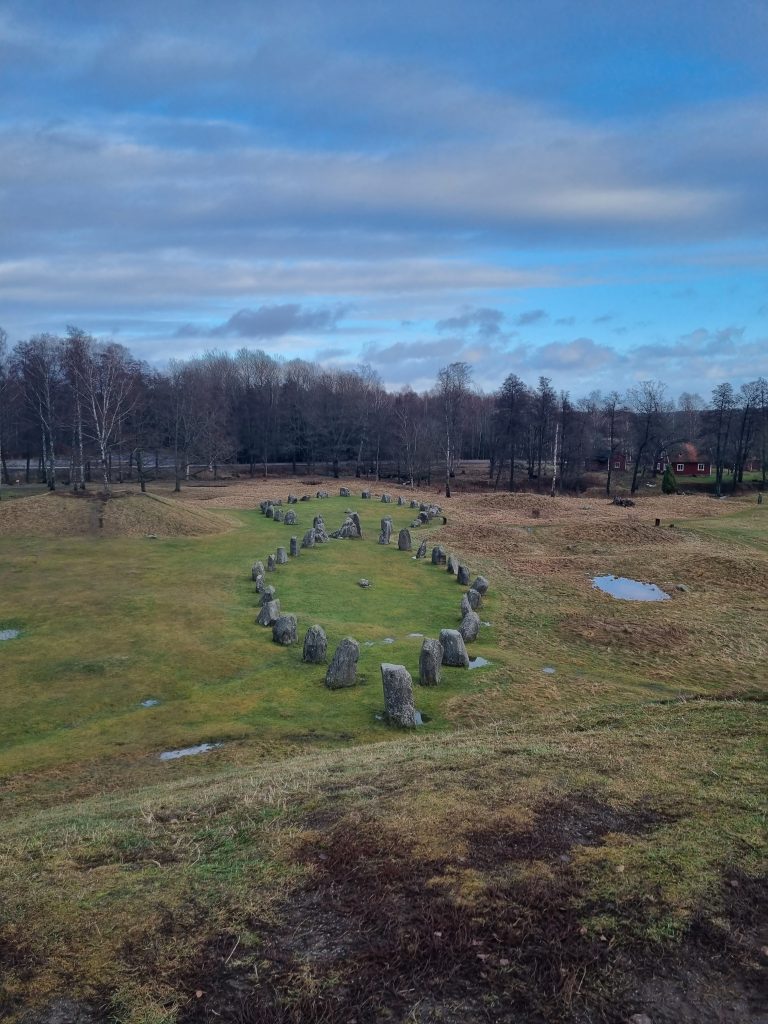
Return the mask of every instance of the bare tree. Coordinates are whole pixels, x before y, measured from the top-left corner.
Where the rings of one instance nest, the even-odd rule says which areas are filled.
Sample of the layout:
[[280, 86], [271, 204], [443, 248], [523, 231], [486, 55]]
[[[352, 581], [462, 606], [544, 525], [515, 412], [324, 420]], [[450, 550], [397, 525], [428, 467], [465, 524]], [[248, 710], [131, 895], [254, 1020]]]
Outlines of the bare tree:
[[5, 455], [4, 436], [6, 417], [6, 398], [8, 394], [10, 385], [10, 369], [8, 360], [7, 341], [7, 332], [0, 327], [0, 486], [3, 482], [10, 484]]
[[41, 452], [44, 480], [50, 490], [56, 490], [56, 434], [58, 423], [56, 405], [56, 395], [61, 382], [61, 350], [60, 339], [48, 334], [41, 334], [16, 346], [15, 358], [27, 403], [37, 418], [40, 430]]
[[445, 476], [445, 497], [451, 497], [450, 479], [452, 475], [459, 448], [463, 407], [471, 379], [471, 367], [466, 362], [458, 361], [440, 369], [438, 375], [436, 392], [441, 406], [444, 432]]
[[653, 444], [662, 437], [661, 417], [668, 407], [665, 397], [666, 386], [660, 381], [648, 380], [629, 390], [627, 395], [628, 403], [634, 414], [636, 429], [636, 438], [635, 461], [630, 493], [636, 494], [640, 470], [649, 452], [652, 454]]
[[711, 418], [715, 443], [715, 468], [716, 472], [715, 487], [715, 492], [718, 497], [722, 495], [722, 485], [728, 442], [735, 403], [735, 398], [732, 386], [729, 382], [725, 382], [713, 388], [711, 404], [712, 414]]

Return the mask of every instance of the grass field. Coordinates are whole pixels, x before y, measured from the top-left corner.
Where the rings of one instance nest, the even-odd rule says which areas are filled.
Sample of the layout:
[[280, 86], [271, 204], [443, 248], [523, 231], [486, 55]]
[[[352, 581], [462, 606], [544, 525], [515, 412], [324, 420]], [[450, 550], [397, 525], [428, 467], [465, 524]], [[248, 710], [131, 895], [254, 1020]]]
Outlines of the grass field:
[[[648, 496], [628, 511], [597, 500], [498, 495], [461, 497], [448, 504], [448, 525], [427, 533], [491, 580], [477, 651], [493, 663], [480, 671], [445, 670], [441, 687], [416, 692], [430, 723], [407, 737], [381, 724], [380, 661], [403, 662], [416, 677], [420, 638], [457, 623], [461, 590], [446, 572], [376, 543], [380, 516], [392, 513], [396, 529], [412, 519], [409, 509], [346, 497], [299, 504], [299, 527], [277, 524], [253, 510], [262, 496], [285, 496], [289, 486], [236, 484], [187, 491], [168, 508], [169, 532], [207, 521], [208, 535], [144, 537], [141, 504], [108, 519], [78, 536], [28, 535], [0, 511], [0, 628], [19, 628], [20, 638], [0, 643], [0, 765], [4, 819], [0, 848], [0, 1018], [51, 1024], [58, 1000], [66, 996], [93, 1019], [127, 1024], [305, 1022], [617, 1022], [642, 1011], [659, 1021], [765, 1023], [760, 987], [768, 962], [765, 842], [765, 685], [768, 644], [768, 513], [751, 500]], [[273, 574], [283, 610], [326, 626], [331, 646], [348, 633], [363, 643], [358, 688], [329, 693], [320, 668], [302, 665], [300, 648], [280, 649], [258, 625], [250, 565], [307, 528], [319, 510], [333, 529], [349, 505], [362, 515], [366, 539], [314, 547]], [[590, 586], [596, 573], [627, 575], [664, 586], [672, 600], [648, 605], [617, 601]], [[202, 756], [161, 763], [158, 752], [208, 741], [225, 745]]]

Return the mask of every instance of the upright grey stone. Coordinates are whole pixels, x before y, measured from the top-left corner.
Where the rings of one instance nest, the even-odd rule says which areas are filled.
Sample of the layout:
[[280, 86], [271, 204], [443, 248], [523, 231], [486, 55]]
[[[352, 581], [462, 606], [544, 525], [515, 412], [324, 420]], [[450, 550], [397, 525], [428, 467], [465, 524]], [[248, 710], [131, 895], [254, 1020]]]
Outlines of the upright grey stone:
[[387, 493], [383, 493], [381, 498], [381, 502], [386, 503], [391, 503], [392, 500], [390, 495]]
[[297, 620], [295, 615], [288, 613], [279, 616], [273, 624], [273, 642], [284, 646], [288, 646], [297, 642]]
[[470, 577], [469, 570], [465, 565], [459, 564], [456, 575], [457, 575], [457, 582], [461, 585], [468, 586]]
[[262, 593], [265, 587], [265, 579], [264, 575], [258, 575], [254, 581], [255, 585], [255, 591], [258, 593]]
[[456, 575], [458, 570], [458, 560], [454, 554], [449, 554], [447, 558], [447, 573], [449, 574]]
[[485, 596], [489, 588], [489, 582], [482, 576], [478, 576], [473, 582], [471, 586], [476, 591], [482, 596]]
[[266, 572], [274, 572], [276, 568], [276, 560], [274, 555], [270, 554], [267, 559]]
[[443, 649], [443, 653], [442, 664], [447, 666], [469, 668], [469, 659], [463, 638], [460, 632], [454, 629], [444, 629], [440, 631], [439, 641]]
[[267, 518], [274, 518], [274, 514], [275, 508], [271, 502], [266, 506], [265, 514]]
[[270, 585], [269, 586], [265, 585], [260, 593], [261, 593], [260, 603], [262, 607], [266, 604], [275, 599], [276, 591], [275, 587]]
[[399, 531], [398, 542], [398, 549], [402, 551], [412, 551], [412, 542], [410, 533], [408, 529], [402, 529]]
[[262, 561], [257, 561], [253, 563], [251, 572], [252, 576], [252, 580], [256, 580], [259, 576], [263, 576], [264, 572], [264, 565]]
[[278, 547], [276, 550], [276, 563], [279, 565], [285, 565], [288, 561], [287, 553], [285, 547]]
[[324, 490], [317, 490], [316, 495], [317, 499], [324, 499], [329, 497], [328, 491]]
[[392, 531], [392, 522], [391, 517], [388, 516], [381, 519], [381, 531], [379, 537], [378, 544], [387, 545], [390, 543]]
[[275, 508], [274, 511], [273, 518], [275, 522], [282, 522], [284, 519], [284, 512], [282, 508]]
[[471, 604], [467, 594], [465, 593], [462, 597], [461, 601], [460, 610], [460, 617], [463, 619], [465, 615], [469, 612], [474, 610]]
[[325, 632], [320, 625], [312, 625], [307, 631], [304, 639], [302, 660], [307, 663], [314, 664], [319, 664], [324, 663], [327, 659], [327, 637]]
[[476, 610], [482, 606], [482, 597], [480, 593], [472, 587], [467, 591], [466, 595], [469, 605], [472, 610]]
[[371, 492], [368, 490], [362, 490], [361, 495], [362, 499], [371, 499]]
[[411, 728], [417, 725], [417, 714], [414, 703], [412, 678], [404, 666], [382, 663], [380, 667], [384, 694], [385, 716], [388, 723], [400, 727]]
[[440, 683], [441, 668], [443, 657], [443, 649], [441, 644], [437, 639], [425, 638], [422, 644], [419, 661], [419, 681], [422, 686], [434, 686]]
[[311, 500], [309, 495], [302, 495], [300, 499], [301, 502], [306, 502]]
[[416, 559], [422, 559], [426, 557], [427, 549], [427, 542], [425, 538], [419, 546], [416, 555]]
[[318, 527], [323, 529], [325, 528], [323, 516], [322, 515], [318, 515], [313, 518], [313, 528], [317, 529]]
[[363, 534], [359, 515], [355, 512], [350, 513], [350, 517], [354, 524], [357, 530], [357, 536], [362, 540]]
[[480, 620], [478, 615], [475, 611], [471, 610], [464, 615], [459, 627], [459, 631], [465, 643], [475, 641], [479, 633], [480, 625]]
[[298, 538], [295, 536], [291, 536], [289, 544], [289, 548], [290, 556], [295, 557], [299, 556], [299, 549]]
[[295, 504], [299, 501], [298, 500], [297, 496], [294, 495], [290, 493], [287, 500], [288, 504]]
[[266, 603], [261, 609], [256, 621], [259, 624], [265, 627], [272, 626], [280, 616], [280, 601], [276, 599]]
[[315, 542], [315, 533], [314, 529], [309, 529], [305, 534], [302, 541], [302, 548], [310, 548], [314, 546]]
[[287, 525], [296, 525], [298, 521], [296, 512], [292, 509], [287, 510], [285, 513], [283, 522]]
[[413, 498], [410, 502], [410, 508], [413, 509], [418, 509], [419, 507], [419, 502], [414, 499]]
[[397, 499], [397, 504], [398, 506], [402, 506], [405, 504], [405, 500], [402, 495], [399, 495]]
[[331, 689], [348, 687], [354, 685], [356, 681], [356, 672], [359, 655], [359, 644], [353, 637], [346, 637], [340, 643], [335, 651], [325, 677], [325, 685]]
[[339, 494], [343, 497], [350, 497], [350, 492], [349, 488], [345, 487], [340, 487]]
[[442, 546], [439, 545], [432, 548], [431, 559], [433, 565], [445, 565], [447, 560], [446, 552]]

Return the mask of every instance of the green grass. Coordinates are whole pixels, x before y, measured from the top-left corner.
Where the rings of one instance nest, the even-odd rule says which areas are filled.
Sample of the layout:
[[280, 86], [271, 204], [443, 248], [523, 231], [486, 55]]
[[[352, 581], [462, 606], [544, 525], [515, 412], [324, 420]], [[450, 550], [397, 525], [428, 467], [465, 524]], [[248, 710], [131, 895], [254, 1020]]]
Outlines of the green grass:
[[[144, 538], [0, 539], [0, 627], [21, 628], [22, 636], [1, 647], [4, 684], [0, 693], [0, 770], [5, 776], [49, 770], [52, 795], [58, 792], [61, 775], [90, 774], [95, 786], [155, 778], [189, 770], [184, 763], [159, 764], [158, 752], [213, 740], [227, 745], [206, 759], [211, 762], [298, 750], [310, 745], [362, 742], [389, 734], [375, 716], [383, 707], [379, 666], [383, 660], [405, 665], [416, 678], [421, 641], [410, 632], [436, 636], [442, 627], [456, 627], [462, 590], [444, 570], [376, 542], [380, 517], [391, 511], [396, 531], [414, 516], [409, 509], [357, 501], [366, 534], [363, 541], [335, 541], [306, 550], [270, 575], [284, 610], [298, 615], [300, 640], [309, 624], [320, 623], [328, 633], [330, 652], [342, 637], [352, 634], [361, 644], [358, 687], [333, 693], [324, 686], [324, 668], [301, 663], [301, 642], [288, 650], [273, 644], [270, 631], [255, 624], [259, 601], [250, 578], [251, 563], [305, 530], [320, 510], [331, 530], [342, 521], [348, 498], [299, 504], [300, 526], [291, 528], [264, 518], [258, 511], [235, 513], [241, 528], [210, 537], [148, 540]], [[430, 732], [446, 727], [442, 707], [453, 695], [481, 688], [484, 673], [446, 669], [441, 688], [419, 690], [419, 707], [431, 717]], [[493, 630], [484, 627], [475, 651], [500, 665], [504, 660], [494, 643]], [[495, 599], [490, 595], [482, 614], [494, 617]], [[361, 576], [372, 580], [368, 591], [356, 585]], [[152, 698], [162, 703], [143, 709], [141, 701]], [[428, 531], [413, 530], [416, 541]]]

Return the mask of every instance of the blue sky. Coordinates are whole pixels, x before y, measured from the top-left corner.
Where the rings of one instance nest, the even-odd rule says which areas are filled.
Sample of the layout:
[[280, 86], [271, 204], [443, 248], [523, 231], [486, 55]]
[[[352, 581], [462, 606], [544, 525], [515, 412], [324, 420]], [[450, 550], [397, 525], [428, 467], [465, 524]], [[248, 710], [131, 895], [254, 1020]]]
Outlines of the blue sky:
[[0, 321], [13, 340], [72, 324], [121, 341], [150, 362], [245, 346], [344, 367], [369, 363], [389, 386], [430, 387], [440, 366], [459, 358], [473, 363], [476, 384], [490, 391], [511, 371], [532, 382], [542, 373], [577, 396], [595, 388], [621, 390], [648, 376], [666, 380], [673, 394], [768, 374], [768, 3], [749, 0], [669, 0], [625, 5], [599, 0], [472, 0], [220, 2], [4, 2], [0, 6]]

